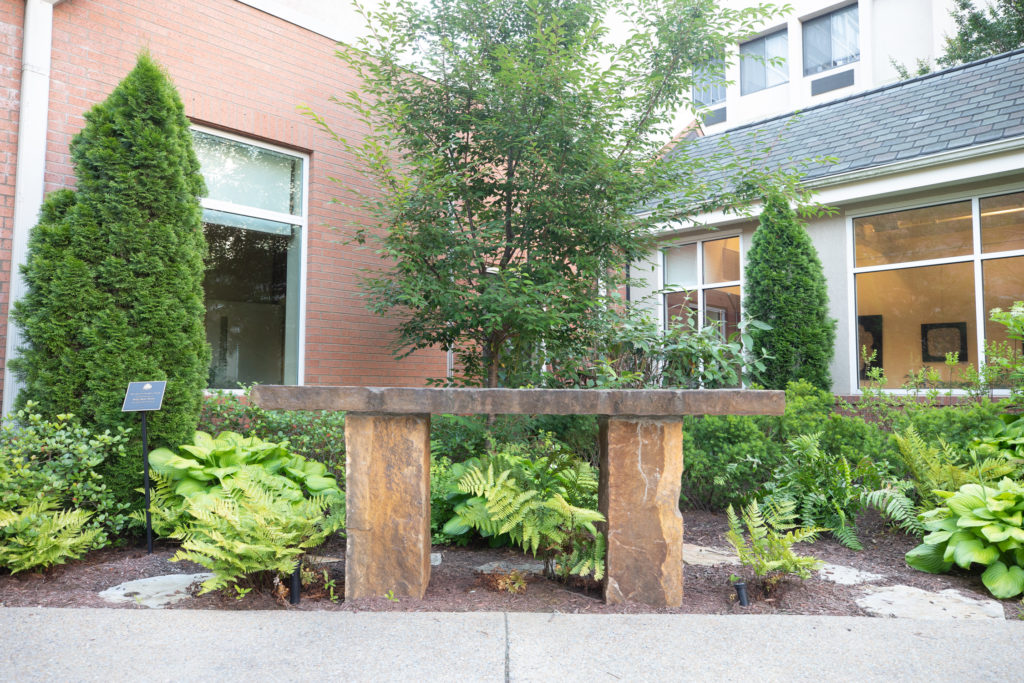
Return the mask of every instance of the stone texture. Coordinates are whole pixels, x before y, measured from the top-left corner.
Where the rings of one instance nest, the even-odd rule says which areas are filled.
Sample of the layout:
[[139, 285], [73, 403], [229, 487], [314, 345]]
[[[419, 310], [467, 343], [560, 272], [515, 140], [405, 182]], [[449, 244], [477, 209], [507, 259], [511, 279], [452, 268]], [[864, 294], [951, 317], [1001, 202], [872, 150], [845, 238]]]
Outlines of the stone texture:
[[858, 570], [854, 568], [842, 565], [824, 564], [818, 571], [818, 577], [824, 580], [843, 585], [857, 585], [885, 579], [884, 575]]
[[345, 426], [346, 448], [347, 539], [345, 573], [345, 599], [380, 596], [392, 591], [395, 596], [423, 597], [430, 577], [430, 539], [429, 415], [377, 415], [348, 413]]
[[935, 593], [904, 585], [896, 585], [883, 588], [875, 588], [857, 600], [857, 604], [874, 616], [885, 617], [923, 619], [1005, 619], [1004, 609], [1001, 603], [993, 599], [969, 597], [954, 589], [948, 589]]
[[204, 581], [214, 575], [205, 572], [192, 574], [176, 574], [152, 577], [126, 582], [100, 592], [99, 597], [109, 602], [137, 604], [151, 608], [159, 609], [188, 597], [188, 589], [191, 585]]
[[739, 558], [734, 551], [730, 550], [713, 548], [684, 543], [683, 546], [683, 560], [685, 564], [703, 566], [734, 565], [740, 564]]
[[678, 508], [682, 470], [682, 424], [674, 420], [607, 418], [600, 423], [600, 510], [605, 515], [608, 544], [606, 560], [605, 599], [608, 603], [638, 602], [654, 606], [681, 606], [683, 590], [683, 520]]
[[513, 571], [517, 571], [523, 574], [531, 574], [539, 576], [544, 575], [545, 567], [543, 561], [527, 560], [517, 562], [511, 561], [499, 560], [481, 565], [475, 568], [476, 572], [488, 574], [497, 573], [507, 574]]
[[709, 390], [617, 390], [430, 388], [335, 386], [292, 386], [258, 385], [252, 391], [252, 400], [262, 408], [270, 410], [337, 410], [392, 414], [584, 414], [618, 416], [670, 417], [704, 414], [716, 415], [783, 414], [786, 395], [781, 391], [758, 391], [731, 389]]

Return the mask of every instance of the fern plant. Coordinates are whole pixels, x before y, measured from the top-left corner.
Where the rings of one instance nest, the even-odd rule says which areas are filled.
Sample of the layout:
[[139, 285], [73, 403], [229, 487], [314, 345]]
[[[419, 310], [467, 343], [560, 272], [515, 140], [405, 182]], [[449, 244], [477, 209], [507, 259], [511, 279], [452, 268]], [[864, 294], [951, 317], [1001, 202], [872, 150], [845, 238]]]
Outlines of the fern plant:
[[766, 500], [780, 505], [785, 499], [793, 502], [803, 526], [826, 528], [842, 545], [859, 551], [862, 546], [856, 534], [855, 518], [863, 508], [862, 491], [879, 488], [885, 471], [865, 456], [852, 467], [844, 455], [827, 452], [819, 446], [820, 434], [808, 434], [793, 438], [790, 442], [790, 452], [773, 472], [771, 481], [765, 485], [767, 492]]
[[605, 540], [595, 525], [605, 519], [596, 509], [597, 477], [594, 468], [565, 452], [546, 434], [535, 444], [508, 444], [496, 449], [492, 443], [492, 451], [483, 458], [469, 460], [454, 467], [455, 483], [453, 516], [442, 531], [449, 536], [458, 536], [475, 530], [485, 537], [495, 538], [506, 537], [510, 542], [544, 559], [548, 574], [592, 576], [598, 580], [603, 579]]
[[202, 584], [201, 594], [223, 588], [257, 572], [276, 572], [281, 575], [292, 574], [304, 550], [321, 544], [329, 534], [341, 528], [345, 522], [339, 509], [327, 517], [328, 500], [321, 496], [292, 498], [283, 496], [279, 480], [269, 476], [258, 468], [249, 466], [244, 468], [223, 483], [223, 495], [198, 494], [186, 499], [186, 508], [192, 520], [176, 529], [170, 536], [182, 540], [182, 548], [173, 556], [172, 561], [193, 561], [209, 569], [214, 575]]
[[751, 568], [756, 576], [764, 582], [766, 591], [770, 591], [781, 579], [790, 574], [795, 575], [802, 579], [810, 578], [811, 572], [823, 564], [814, 557], [796, 555], [791, 548], [794, 544], [802, 542], [813, 542], [822, 528], [816, 527], [800, 527], [793, 522], [796, 516], [794, 501], [765, 502], [762, 508], [755, 499], [741, 509], [742, 523], [731, 505], [726, 509], [729, 527], [726, 537], [735, 549], [742, 564]]
[[68, 559], [76, 559], [93, 547], [103, 532], [100, 528], [86, 528], [92, 514], [83, 510], [56, 510], [57, 503], [50, 498], [44, 497], [33, 501], [19, 511], [0, 510], [0, 566], [8, 567], [13, 574], [37, 567], [49, 567], [56, 564], [62, 564]]

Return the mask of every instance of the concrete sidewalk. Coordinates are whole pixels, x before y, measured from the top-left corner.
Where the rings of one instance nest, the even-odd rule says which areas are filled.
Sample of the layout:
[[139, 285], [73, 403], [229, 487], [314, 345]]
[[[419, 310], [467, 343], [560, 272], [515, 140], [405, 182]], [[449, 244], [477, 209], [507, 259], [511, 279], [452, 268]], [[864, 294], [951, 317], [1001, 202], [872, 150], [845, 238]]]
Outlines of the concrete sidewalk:
[[836, 617], [670, 615], [576, 615], [521, 613], [379, 613], [0, 608], [0, 681], [232, 681], [385, 680], [520, 681], [683, 680], [804, 681], [986, 681], [1019, 679], [1024, 633], [1024, 621], [929, 621]]

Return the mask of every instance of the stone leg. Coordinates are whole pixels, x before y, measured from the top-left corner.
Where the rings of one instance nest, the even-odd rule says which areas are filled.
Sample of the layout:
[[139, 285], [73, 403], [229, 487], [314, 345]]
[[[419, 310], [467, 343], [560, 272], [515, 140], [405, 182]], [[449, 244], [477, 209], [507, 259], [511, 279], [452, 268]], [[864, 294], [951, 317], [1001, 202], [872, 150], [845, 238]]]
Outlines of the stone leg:
[[606, 603], [638, 602], [654, 606], [676, 607], [681, 605], [683, 589], [682, 558], [683, 522], [679, 507], [682, 467], [682, 423], [676, 420], [603, 417], [600, 424], [600, 477], [599, 506], [607, 521], [607, 552], [604, 591]]
[[346, 454], [347, 540], [345, 574], [345, 598], [380, 597], [392, 591], [395, 596], [423, 597], [428, 584], [430, 573], [430, 501], [429, 414], [409, 415], [388, 415], [348, 412], [345, 422]]

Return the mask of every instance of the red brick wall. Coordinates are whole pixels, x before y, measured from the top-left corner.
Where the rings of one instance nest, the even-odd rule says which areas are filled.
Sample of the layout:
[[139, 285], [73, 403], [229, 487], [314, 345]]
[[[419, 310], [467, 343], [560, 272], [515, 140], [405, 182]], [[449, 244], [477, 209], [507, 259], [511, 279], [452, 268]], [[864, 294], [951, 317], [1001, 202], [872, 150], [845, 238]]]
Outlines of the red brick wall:
[[[10, 265], [13, 230], [13, 217], [17, 155], [18, 116], [20, 97], [22, 31], [24, 20], [24, 3], [20, 0], [1, 0], [0, 5], [0, 368], [4, 362], [11, 269]], [[0, 371], [0, 396], [3, 388], [3, 373]]]
[[[47, 192], [75, 183], [67, 145], [84, 123], [83, 112], [105, 98], [134, 65], [137, 54], [146, 48], [167, 70], [181, 94], [187, 115], [195, 122], [310, 153], [305, 381], [309, 384], [419, 385], [427, 378], [443, 376], [446, 362], [442, 352], [425, 352], [397, 362], [390, 353], [393, 324], [366, 311], [359, 295], [359, 272], [379, 262], [373, 254], [341, 243], [343, 233], [333, 228], [367, 221], [364, 215], [330, 202], [343, 193], [329, 178], [334, 177], [365, 194], [376, 190], [352, 168], [352, 161], [321, 130], [296, 110], [297, 105], [308, 105], [328, 120], [339, 134], [358, 138], [362, 128], [343, 110], [328, 99], [358, 86], [355, 78], [334, 55], [333, 41], [233, 0], [178, 0], [169, 3], [132, 0], [68, 0], [54, 8], [52, 70], [46, 179]], [[15, 14], [10, 1], [4, 0], [0, 22]], [[2, 238], [9, 246], [9, 230], [5, 219]], [[5, 46], [0, 59], [11, 59]], [[8, 81], [0, 80], [1, 93]]]

